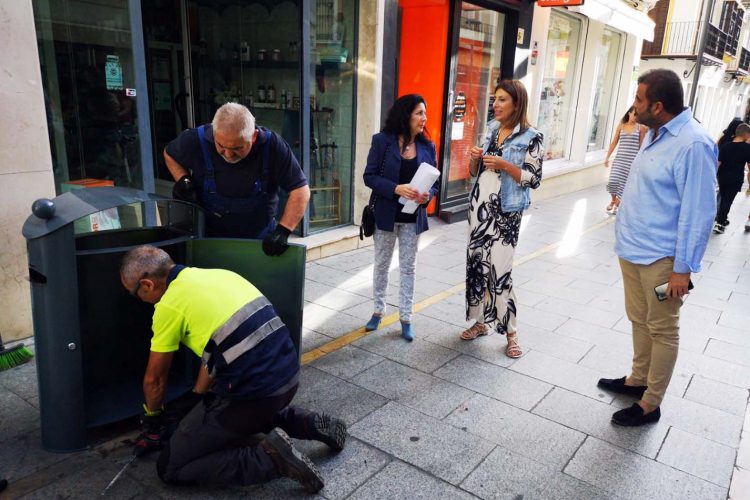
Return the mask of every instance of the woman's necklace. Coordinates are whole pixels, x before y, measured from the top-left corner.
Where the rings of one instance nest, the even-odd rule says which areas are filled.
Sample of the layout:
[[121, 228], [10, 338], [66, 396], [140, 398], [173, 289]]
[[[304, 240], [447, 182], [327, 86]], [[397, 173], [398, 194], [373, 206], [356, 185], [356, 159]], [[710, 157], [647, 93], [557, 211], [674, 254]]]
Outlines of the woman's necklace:
[[[403, 147], [403, 151], [405, 152], [409, 152], [414, 144], [414, 142], [413, 140], [407, 144]], [[403, 140], [401, 140], [400, 141], [403, 145]]]
[[497, 140], [497, 146], [501, 148], [502, 145], [512, 133], [514, 129], [508, 129], [502, 128], [498, 131]]

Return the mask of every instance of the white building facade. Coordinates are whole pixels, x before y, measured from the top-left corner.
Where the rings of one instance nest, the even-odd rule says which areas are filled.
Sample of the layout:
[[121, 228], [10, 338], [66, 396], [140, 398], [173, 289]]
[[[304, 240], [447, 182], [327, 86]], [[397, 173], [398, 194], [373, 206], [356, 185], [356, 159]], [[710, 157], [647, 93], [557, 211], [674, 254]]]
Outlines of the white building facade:
[[[693, 108], [695, 118], [702, 123], [710, 134], [718, 139], [722, 131], [735, 116], [747, 120], [747, 106], [750, 95], [750, 80], [747, 75], [750, 64], [750, 37], [748, 7], [750, 2], [730, 0], [715, 0], [709, 19], [708, 33]], [[654, 45], [645, 44], [640, 65], [641, 72], [657, 68], [671, 69], [682, 78], [687, 106], [690, 97], [697, 68], [696, 62], [702, 36], [702, 19], [707, 0], [661, 0], [658, 9], [662, 10], [656, 25]]]
[[542, 7], [538, 2], [535, 8], [528, 64], [529, 71], [524, 81], [530, 93], [529, 113], [531, 121], [544, 133], [546, 154], [544, 169], [543, 197], [604, 182], [608, 172], [602, 165], [616, 125], [632, 104], [639, 70], [642, 39], [652, 39], [654, 23], [646, 14], [651, 3], [616, 0], [587, 0], [582, 6], [556, 7]]

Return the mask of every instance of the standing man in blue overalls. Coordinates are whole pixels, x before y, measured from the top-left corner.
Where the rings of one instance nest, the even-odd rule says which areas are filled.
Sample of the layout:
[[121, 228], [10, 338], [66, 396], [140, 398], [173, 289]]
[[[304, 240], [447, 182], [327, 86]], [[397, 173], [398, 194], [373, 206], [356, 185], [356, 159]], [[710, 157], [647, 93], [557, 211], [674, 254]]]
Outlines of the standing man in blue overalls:
[[[206, 210], [206, 233], [207, 237], [254, 238], [263, 240], [263, 251], [268, 255], [281, 255], [286, 249], [288, 236], [303, 217], [310, 195], [307, 180], [289, 146], [278, 134], [256, 125], [254, 116], [245, 106], [235, 103], [226, 103], [218, 109], [211, 124], [184, 131], [164, 148], [164, 156], [167, 167], [176, 182], [173, 189], [173, 197], [179, 200], [196, 202]], [[277, 224], [276, 217], [279, 187], [289, 194], [283, 214]]]

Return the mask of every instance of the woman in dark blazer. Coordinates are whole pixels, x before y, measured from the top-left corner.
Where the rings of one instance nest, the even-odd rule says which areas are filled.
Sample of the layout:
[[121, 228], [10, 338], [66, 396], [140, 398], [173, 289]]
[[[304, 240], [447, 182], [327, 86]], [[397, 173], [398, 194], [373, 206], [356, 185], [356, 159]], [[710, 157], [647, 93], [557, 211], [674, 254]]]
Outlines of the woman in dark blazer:
[[[400, 289], [399, 298], [399, 310], [403, 337], [409, 341], [414, 340], [414, 332], [411, 325], [414, 292], [416, 259], [419, 235], [428, 229], [426, 206], [437, 192], [439, 181], [435, 182], [428, 192], [420, 192], [408, 185], [421, 162], [436, 166], [436, 146], [425, 136], [425, 125], [427, 120], [425, 101], [420, 95], [410, 94], [399, 98], [390, 109], [383, 130], [373, 136], [364, 174], [365, 184], [372, 189], [371, 200], [375, 201], [375, 213], [376, 229], [374, 234], [375, 258], [373, 277], [374, 314], [366, 326], [367, 331], [377, 330], [385, 312], [389, 270], [395, 244], [399, 242]], [[420, 203], [414, 214], [402, 213], [403, 205], [397, 201], [401, 197]]]

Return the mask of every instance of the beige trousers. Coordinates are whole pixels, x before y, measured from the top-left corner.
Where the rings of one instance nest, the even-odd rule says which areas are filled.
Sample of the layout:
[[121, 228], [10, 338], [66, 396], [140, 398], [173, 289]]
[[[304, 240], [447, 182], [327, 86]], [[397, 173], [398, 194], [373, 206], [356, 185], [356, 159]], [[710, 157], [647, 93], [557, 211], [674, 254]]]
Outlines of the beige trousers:
[[654, 291], [655, 287], [668, 281], [673, 268], [674, 259], [668, 256], [648, 265], [635, 264], [619, 258], [623, 278], [626, 313], [632, 325], [633, 347], [634, 353], [630, 380], [635, 385], [649, 386], [642, 399], [649, 405], [660, 406], [671, 378], [678, 354], [679, 338], [679, 311], [682, 304], [682, 299], [658, 300]]

